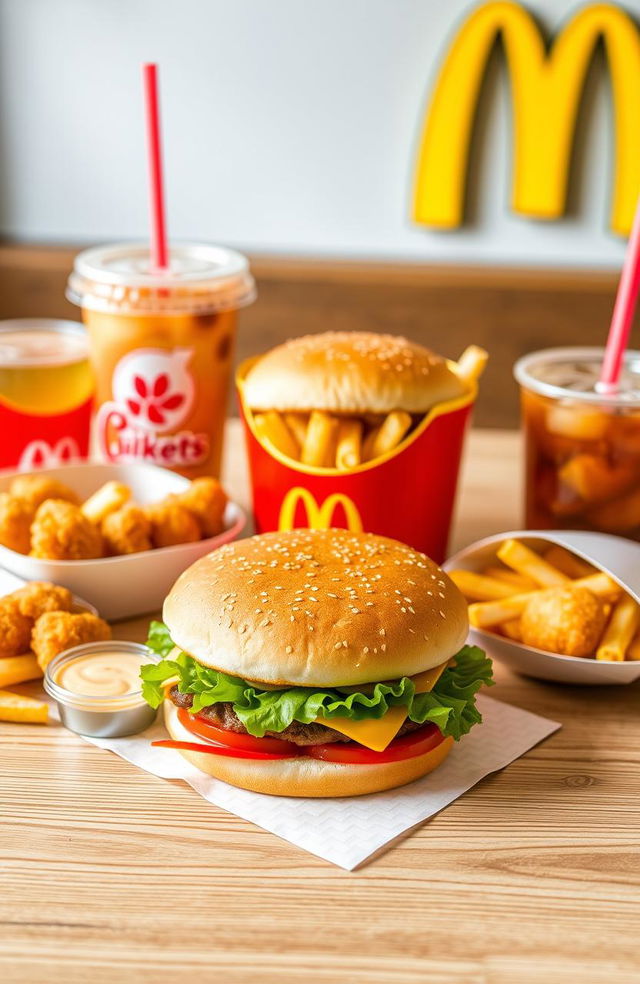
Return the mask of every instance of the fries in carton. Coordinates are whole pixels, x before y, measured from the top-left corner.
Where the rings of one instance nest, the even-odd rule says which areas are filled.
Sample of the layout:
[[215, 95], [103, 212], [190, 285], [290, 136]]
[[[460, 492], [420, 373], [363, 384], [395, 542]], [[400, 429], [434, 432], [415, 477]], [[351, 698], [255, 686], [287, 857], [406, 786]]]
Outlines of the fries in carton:
[[436, 404], [414, 427], [410, 413], [397, 410], [374, 422], [363, 440], [363, 420], [338, 417], [320, 410], [313, 411], [303, 423], [300, 413], [273, 414], [251, 410], [245, 398], [244, 381], [258, 359], [246, 360], [239, 368], [236, 379], [241, 413], [245, 429], [252, 486], [256, 532], [302, 527], [323, 528], [334, 526], [376, 533], [403, 541], [440, 562], [444, 559], [451, 523], [464, 438], [486, 354], [472, 347], [466, 361], [446, 364], [463, 380], [460, 395]]

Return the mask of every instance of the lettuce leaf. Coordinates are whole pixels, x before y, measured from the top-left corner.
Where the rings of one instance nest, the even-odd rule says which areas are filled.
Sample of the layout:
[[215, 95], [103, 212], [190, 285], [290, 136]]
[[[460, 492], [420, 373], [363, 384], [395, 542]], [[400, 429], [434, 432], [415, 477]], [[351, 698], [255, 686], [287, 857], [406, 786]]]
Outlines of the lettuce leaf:
[[[262, 738], [267, 731], [279, 733], [293, 722], [310, 723], [320, 718], [330, 724], [332, 717], [347, 717], [356, 720], [382, 718], [389, 708], [400, 705], [406, 707], [409, 719], [419, 724], [435, 723], [445, 735], [458, 740], [482, 719], [475, 705], [475, 696], [481, 686], [492, 684], [491, 661], [479, 647], [465, 645], [455, 657], [455, 662], [444, 671], [431, 692], [416, 694], [413, 682], [407, 677], [388, 683], [377, 683], [370, 694], [358, 692], [345, 695], [337, 690], [296, 687], [279, 690], [261, 691], [247, 681], [201, 665], [186, 653], [180, 652], [171, 660], [164, 658], [158, 664], [147, 664], [141, 668], [142, 694], [151, 706], [158, 707], [164, 699], [164, 683], [177, 676], [179, 692], [193, 695], [192, 712], [197, 712], [215, 703], [229, 702], [249, 734]], [[148, 644], [158, 655], [165, 657], [175, 648], [165, 625], [154, 621], [150, 628]]]

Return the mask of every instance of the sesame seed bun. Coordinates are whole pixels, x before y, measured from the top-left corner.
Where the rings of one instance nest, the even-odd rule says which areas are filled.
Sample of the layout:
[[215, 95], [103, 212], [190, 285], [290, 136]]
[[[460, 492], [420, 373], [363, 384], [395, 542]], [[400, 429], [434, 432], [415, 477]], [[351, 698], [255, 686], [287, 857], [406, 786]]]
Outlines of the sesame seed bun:
[[[394, 762], [372, 765], [334, 763], [303, 756], [278, 761], [236, 758], [179, 749], [180, 754], [202, 772], [238, 787], [272, 795], [323, 798], [362, 795], [402, 786], [424, 776], [439, 766], [447, 756], [453, 744], [453, 739], [449, 737], [426, 754]], [[177, 716], [177, 708], [169, 701], [165, 701], [165, 725], [174, 740], [195, 741], [194, 736], [182, 726]]]
[[467, 391], [467, 387], [450, 368], [446, 360], [427, 349], [402, 337], [362, 332], [327, 332], [291, 340], [273, 349], [258, 360], [249, 371], [244, 382], [244, 400], [251, 410], [303, 411], [322, 410], [337, 413], [388, 413], [394, 410], [402, 410], [415, 414], [427, 413], [435, 404], [459, 397]]
[[457, 587], [433, 561], [402, 543], [383, 537], [338, 529], [320, 530], [303, 529], [265, 534], [233, 542], [197, 561], [179, 577], [165, 602], [163, 616], [175, 644], [203, 664], [249, 680], [275, 686], [353, 686], [412, 675], [436, 666], [455, 654], [465, 642], [468, 629], [467, 604]]

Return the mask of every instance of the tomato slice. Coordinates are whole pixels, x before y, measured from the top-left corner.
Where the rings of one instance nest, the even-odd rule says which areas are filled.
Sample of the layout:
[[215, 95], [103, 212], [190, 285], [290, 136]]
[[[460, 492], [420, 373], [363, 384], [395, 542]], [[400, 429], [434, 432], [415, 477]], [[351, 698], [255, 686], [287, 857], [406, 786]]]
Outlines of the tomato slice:
[[282, 757], [290, 757], [300, 754], [300, 748], [294, 743], [279, 739], [269, 738], [257, 738], [248, 734], [231, 732], [220, 728], [198, 715], [194, 715], [184, 709], [178, 709], [178, 719], [185, 729], [198, 736], [225, 746], [252, 752], [272, 754]]
[[376, 752], [354, 742], [344, 743], [333, 743], [311, 746], [306, 749], [308, 755], [326, 761], [350, 764], [379, 764], [397, 761], [422, 755], [436, 748], [446, 738], [435, 724], [427, 724], [421, 728], [393, 740], [384, 751]]
[[151, 742], [152, 746], [159, 747], [189, 750], [204, 753], [239, 758], [258, 760], [281, 760], [291, 756], [255, 752], [211, 743], [207, 744], [170, 739], [164, 739]]

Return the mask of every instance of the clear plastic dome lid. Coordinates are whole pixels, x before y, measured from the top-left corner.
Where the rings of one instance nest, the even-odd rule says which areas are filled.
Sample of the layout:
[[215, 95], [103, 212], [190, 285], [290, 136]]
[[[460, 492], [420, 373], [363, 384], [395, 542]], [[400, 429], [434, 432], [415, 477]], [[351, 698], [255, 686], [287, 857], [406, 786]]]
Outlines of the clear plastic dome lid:
[[154, 270], [148, 243], [101, 246], [84, 251], [76, 257], [66, 292], [69, 300], [85, 308], [113, 313], [214, 313], [241, 308], [251, 303], [256, 297], [255, 285], [246, 257], [236, 251], [212, 245], [188, 243], [171, 246], [169, 268], [165, 270]]

